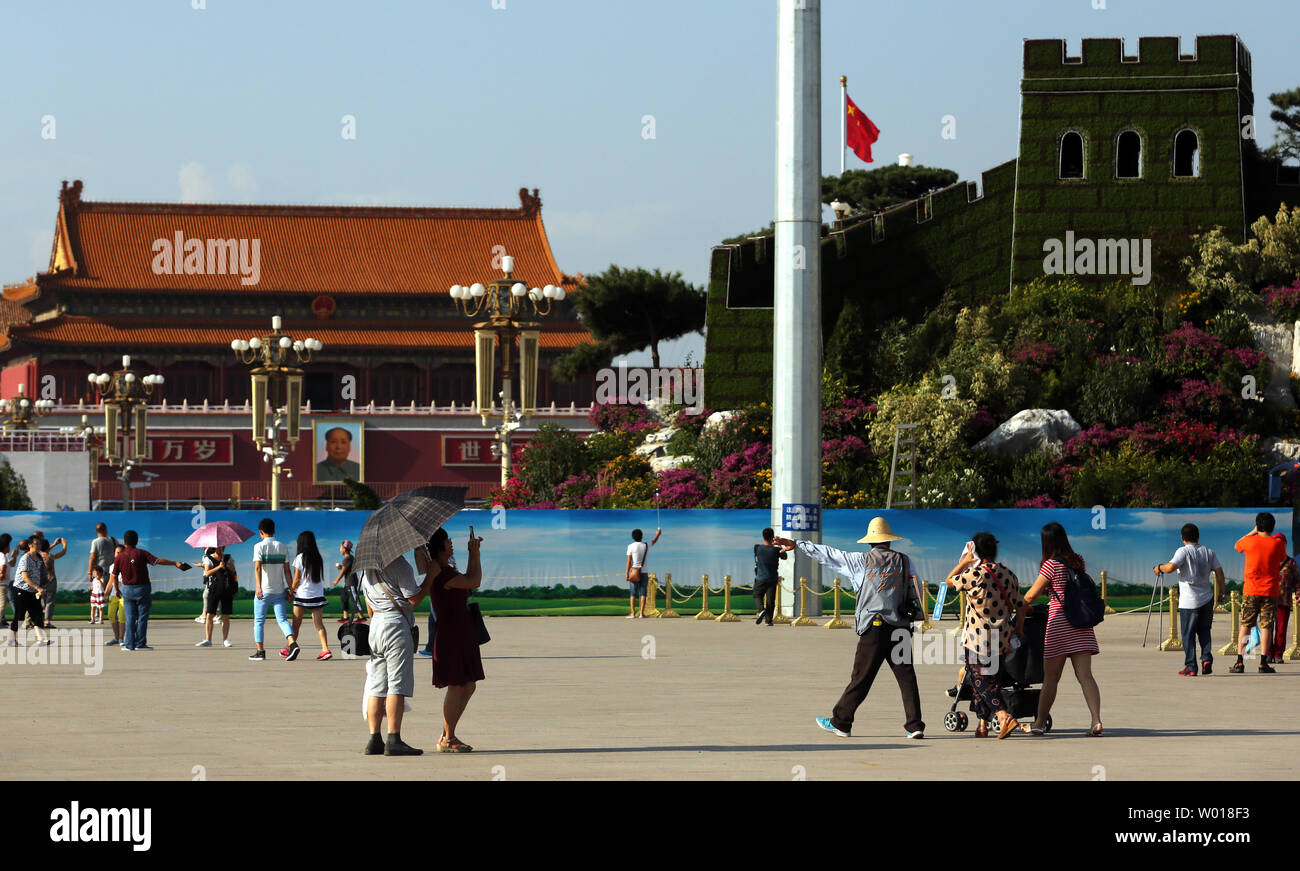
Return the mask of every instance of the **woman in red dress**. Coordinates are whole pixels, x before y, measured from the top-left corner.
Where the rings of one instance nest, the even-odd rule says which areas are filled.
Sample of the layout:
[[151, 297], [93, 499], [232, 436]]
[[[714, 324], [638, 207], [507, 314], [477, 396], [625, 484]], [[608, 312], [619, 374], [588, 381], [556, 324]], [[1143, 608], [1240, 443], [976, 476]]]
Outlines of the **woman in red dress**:
[[1025, 597], [1026, 602], [1032, 604], [1038, 596], [1049, 590], [1050, 601], [1044, 648], [1044, 676], [1037, 714], [1031, 734], [1045, 735], [1045, 722], [1053, 704], [1066, 659], [1070, 660], [1091, 715], [1092, 725], [1088, 734], [1097, 737], [1102, 735], [1099, 689], [1091, 669], [1091, 657], [1100, 653], [1095, 633], [1092, 628], [1081, 629], [1069, 624], [1064, 611], [1064, 597], [1068, 578], [1067, 567], [1084, 571], [1084, 559], [1072, 550], [1065, 529], [1057, 522], [1045, 524], [1041, 531], [1042, 561], [1038, 577]]
[[431, 594], [437, 618], [436, 632], [432, 640], [433, 660], [433, 686], [447, 689], [443, 709], [444, 726], [443, 735], [437, 746], [439, 752], [470, 752], [473, 748], [457, 739], [455, 728], [476, 688], [476, 682], [484, 679], [477, 630], [468, 613], [468, 594], [481, 585], [481, 568], [479, 550], [482, 539], [471, 536], [468, 543], [469, 561], [466, 572], [462, 574], [452, 566], [453, 545], [447, 532], [440, 527], [432, 536], [428, 545], [430, 555], [436, 562], [437, 572], [432, 581]]

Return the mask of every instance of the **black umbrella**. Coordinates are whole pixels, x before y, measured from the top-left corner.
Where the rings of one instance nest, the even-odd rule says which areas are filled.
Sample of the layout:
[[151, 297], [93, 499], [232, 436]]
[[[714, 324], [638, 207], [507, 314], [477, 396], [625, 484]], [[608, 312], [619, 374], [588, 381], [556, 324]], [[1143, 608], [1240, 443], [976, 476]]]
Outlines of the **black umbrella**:
[[382, 569], [399, 557], [424, 544], [435, 531], [463, 508], [467, 487], [424, 487], [402, 492], [373, 513], [364, 525], [358, 540], [354, 570]]

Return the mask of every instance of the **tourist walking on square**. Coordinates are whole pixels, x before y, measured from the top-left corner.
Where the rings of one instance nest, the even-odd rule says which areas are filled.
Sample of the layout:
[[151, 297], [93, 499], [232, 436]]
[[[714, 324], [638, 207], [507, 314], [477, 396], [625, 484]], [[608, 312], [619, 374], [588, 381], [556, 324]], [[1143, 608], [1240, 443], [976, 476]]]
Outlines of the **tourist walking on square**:
[[114, 549], [114, 561], [110, 566], [106, 584], [107, 602], [108, 600], [107, 618], [114, 632], [114, 638], [106, 643], [105, 646], [120, 646], [124, 639], [124, 630], [125, 612], [120, 581], [115, 560], [118, 554], [122, 553], [125, 549], [123, 545], [119, 544]]
[[[60, 537], [51, 542], [43, 538], [40, 539], [40, 551], [46, 570], [46, 589], [42, 596], [44, 628], [53, 629], [52, 619], [55, 607], [58, 586], [55, 562], [67, 555], [67, 543], [65, 538]], [[62, 548], [56, 554], [52, 546]]]
[[[631, 534], [633, 541], [627, 547], [626, 579], [629, 583], [630, 593], [630, 612], [627, 618], [644, 618], [648, 584], [648, 575], [645, 570], [649, 548], [657, 542], [661, 535], [661, 529], [656, 529], [656, 534], [650, 542], [644, 542], [642, 530], [634, 529]], [[638, 611], [637, 602], [639, 597], [640, 603]]]
[[203, 593], [205, 626], [205, 639], [196, 643], [196, 647], [211, 647], [215, 619], [219, 613], [221, 621], [223, 647], [230, 648], [229, 632], [236, 586], [233, 561], [221, 546], [206, 548], [201, 564], [204, 575], [204, 589]]
[[121, 649], [127, 651], [153, 650], [147, 643], [147, 629], [152, 600], [152, 590], [149, 572], [150, 565], [167, 565], [186, 571], [192, 568], [191, 564], [164, 559], [138, 547], [138, 533], [133, 530], [126, 530], [123, 539], [125, 547], [117, 556], [114, 563], [121, 584], [125, 608], [125, 639]]
[[1004, 565], [996, 561], [998, 542], [991, 533], [981, 532], [973, 537], [975, 564], [959, 563], [946, 582], [967, 597], [966, 622], [963, 633], [963, 649], [965, 665], [972, 683], [972, 708], [980, 722], [975, 733], [975, 737], [988, 737], [988, 724], [997, 720], [999, 740], [1005, 738], [1020, 725], [1008, 709], [1001, 692], [1001, 665], [1012, 652], [1012, 638], [1023, 638], [1024, 619], [1029, 610], [1020, 591], [1018, 577]]
[[10, 546], [13, 538], [9, 533], [0, 534], [0, 625], [7, 623], [6, 616], [8, 603], [12, 597], [11, 592], [14, 569], [14, 564], [11, 558]]
[[1100, 691], [1092, 672], [1091, 657], [1100, 653], [1094, 629], [1076, 627], [1067, 620], [1064, 604], [1069, 575], [1067, 569], [1085, 571], [1084, 559], [1071, 548], [1065, 529], [1057, 522], [1045, 524], [1041, 532], [1041, 560], [1039, 574], [1024, 599], [1030, 605], [1046, 591], [1050, 597], [1044, 647], [1044, 677], [1034, 724], [1030, 731], [1034, 735], [1045, 735], [1047, 718], [1055, 699], [1066, 661], [1070, 661], [1091, 716], [1091, 725], [1087, 734], [1094, 737], [1102, 737], [1103, 729], [1100, 712]]
[[[353, 541], [345, 540], [340, 543], [340, 562], [335, 564], [340, 573], [331, 586], [336, 587], [341, 581], [344, 585], [341, 598], [342, 602], [342, 618], [339, 622], [346, 623], [353, 619], [360, 621], [365, 620], [365, 613], [361, 605], [359, 579], [353, 568], [355, 561], [353, 553]], [[354, 616], [349, 618], [349, 612]]]
[[[381, 570], [368, 569], [362, 572], [362, 585], [370, 617], [368, 638], [371, 651], [364, 692], [370, 737], [363, 751], [365, 755], [406, 756], [421, 755], [423, 751], [404, 742], [401, 735], [406, 699], [414, 695], [414, 607], [428, 595], [429, 581], [422, 587], [416, 582], [414, 571], [404, 557], [399, 557]], [[381, 726], [385, 716], [388, 721], [387, 738], [381, 736]]]
[[249, 661], [265, 661], [264, 626], [268, 607], [272, 609], [278, 626], [286, 638], [288, 646], [280, 651], [282, 658], [291, 661], [297, 658], [300, 651], [295, 639], [293, 628], [287, 616], [285, 594], [291, 581], [287, 548], [275, 538], [275, 522], [270, 518], [264, 518], [259, 522], [258, 531], [261, 539], [254, 547], [254, 575], [255, 589], [254, 612], [254, 637], [256, 649], [249, 657]]
[[17, 564], [13, 586], [14, 602], [14, 617], [9, 626], [11, 636], [9, 644], [17, 644], [17, 630], [26, 617], [32, 617], [38, 645], [48, 645], [50, 642], [43, 629], [41, 598], [44, 594], [44, 562], [40, 554], [38, 539], [32, 538], [21, 541], [18, 549], [23, 552]]
[[323, 617], [326, 601], [323, 585], [323, 561], [313, 531], [302, 531], [297, 538], [297, 554], [292, 565], [293, 571], [291, 590], [293, 597], [293, 610], [292, 633], [297, 637], [304, 616], [309, 612], [320, 641], [321, 649], [316, 659], [322, 662], [333, 658], [329, 647]]
[[922, 606], [917, 578], [910, 557], [892, 549], [891, 542], [900, 540], [883, 517], [876, 517], [870, 522], [866, 535], [857, 541], [872, 545], [868, 552], [850, 552], [811, 542], [774, 538], [774, 543], [786, 547], [793, 547], [849, 581], [856, 595], [855, 630], [859, 637], [850, 680], [829, 717], [816, 717], [818, 727], [842, 737], [849, 737], [857, 710], [867, 697], [881, 665], [887, 661], [899, 686], [905, 715], [904, 727], [908, 738], [922, 739], [925, 729], [918, 686], [912, 659], [912, 621], [921, 617]]
[[[1300, 587], [1300, 568], [1290, 554], [1286, 554], [1280, 569], [1280, 585], [1277, 603], [1277, 620], [1270, 660], [1271, 663], [1279, 664], [1284, 661], [1289, 620], [1291, 616], [1295, 593]], [[1282, 541], [1285, 550], [1287, 543], [1286, 537], [1280, 533], [1275, 533], [1275, 537]]]
[[1176, 550], [1169, 562], [1154, 566], [1154, 574], [1160, 575], [1179, 571], [1179, 615], [1185, 660], [1180, 676], [1196, 676], [1198, 672], [1197, 646], [1198, 640], [1200, 645], [1200, 673], [1208, 675], [1212, 674], [1213, 654], [1211, 643], [1211, 634], [1214, 606], [1225, 597], [1225, 576], [1220, 561], [1213, 550], [1199, 543], [1199, 529], [1195, 524], [1187, 523], [1181, 529], [1182, 546]]
[[453, 545], [447, 532], [440, 527], [429, 540], [429, 552], [435, 562], [429, 569], [430, 581], [426, 580], [439, 621], [433, 647], [433, 686], [447, 689], [443, 709], [443, 733], [438, 744], [439, 752], [470, 752], [473, 748], [458, 739], [456, 728], [479, 681], [485, 678], [479, 648], [477, 629], [468, 611], [468, 591], [479, 588], [482, 577], [480, 550], [482, 538], [471, 536], [468, 542], [468, 563], [466, 572], [462, 575], [453, 564]]
[[776, 592], [779, 583], [778, 560], [786, 560], [790, 547], [779, 547], [774, 544], [774, 532], [772, 528], [766, 528], [761, 531], [763, 543], [754, 545], [755, 573], [753, 592], [757, 613], [755, 625], [766, 622], [767, 626], [772, 626]]
[[1276, 673], [1266, 660], [1271, 647], [1276, 617], [1276, 603], [1281, 587], [1281, 566], [1286, 553], [1285, 544], [1274, 537], [1275, 519], [1271, 513], [1261, 511], [1256, 517], [1256, 528], [1236, 542], [1235, 549], [1244, 555], [1244, 578], [1240, 633], [1238, 639], [1238, 654], [1235, 664], [1228, 669], [1232, 673], [1244, 673], [1243, 655], [1249, 639], [1251, 628], [1257, 627], [1260, 636], [1258, 672], [1268, 674]]

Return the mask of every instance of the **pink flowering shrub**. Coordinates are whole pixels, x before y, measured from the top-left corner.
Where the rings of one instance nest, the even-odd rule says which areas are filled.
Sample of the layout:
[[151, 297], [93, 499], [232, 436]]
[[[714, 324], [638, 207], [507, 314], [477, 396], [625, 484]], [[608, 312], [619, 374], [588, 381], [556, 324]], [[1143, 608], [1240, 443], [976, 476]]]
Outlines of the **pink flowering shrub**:
[[1300, 278], [1294, 283], [1288, 287], [1272, 286], [1263, 289], [1263, 297], [1264, 301], [1276, 319], [1280, 322], [1288, 324], [1300, 319]]
[[658, 475], [658, 485], [660, 492], [660, 505], [665, 508], [680, 509], [696, 508], [708, 495], [707, 485], [700, 473], [694, 469], [684, 468], [675, 470], [665, 470]]
[[607, 403], [594, 406], [588, 414], [588, 420], [601, 431], [624, 431], [634, 433], [644, 433], [657, 428], [653, 415], [643, 404]]
[[1183, 379], [1176, 389], [1166, 394], [1163, 401], [1165, 407], [1174, 415], [1192, 420], [1221, 420], [1229, 408], [1236, 405], [1236, 398], [1222, 384], [1196, 379]]
[[1026, 499], [1018, 501], [1014, 506], [1016, 508], [1054, 509], [1059, 507], [1055, 500], [1045, 493], [1031, 499]]

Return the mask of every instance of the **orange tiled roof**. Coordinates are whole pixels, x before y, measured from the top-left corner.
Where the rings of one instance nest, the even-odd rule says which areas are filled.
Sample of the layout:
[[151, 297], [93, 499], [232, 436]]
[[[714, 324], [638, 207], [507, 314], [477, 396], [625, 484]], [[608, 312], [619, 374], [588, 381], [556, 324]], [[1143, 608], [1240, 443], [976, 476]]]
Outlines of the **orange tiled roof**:
[[[261, 322], [206, 323], [201, 326], [177, 327], [174, 322], [151, 319], [104, 320], [85, 316], [64, 316], [9, 329], [9, 344], [18, 341], [48, 346], [190, 349], [208, 351], [217, 347], [228, 352], [231, 339], [248, 337], [265, 332]], [[357, 323], [319, 321], [285, 322], [284, 331], [297, 338], [318, 338], [325, 346], [324, 355], [338, 354], [344, 349], [468, 349], [472, 347], [474, 334], [470, 321], [431, 321], [412, 327], [402, 327], [391, 322]], [[542, 349], [567, 351], [591, 337], [589, 331], [573, 321], [541, 325], [540, 342]]]
[[[132, 203], [89, 202], [81, 200], [82, 182], [64, 183], [49, 272], [39, 275], [39, 285], [60, 288], [170, 292], [227, 292], [280, 294], [445, 294], [452, 285], [485, 282], [501, 275], [492, 262], [502, 250], [515, 258], [517, 278], [530, 286], [561, 285], [573, 290], [581, 280], [563, 273], [554, 260], [541, 218], [541, 202], [536, 191], [520, 190], [520, 208], [432, 208]], [[155, 240], [174, 240], [178, 232], [186, 239], [259, 239], [260, 273], [257, 285], [244, 286], [239, 274], [154, 274]]]

